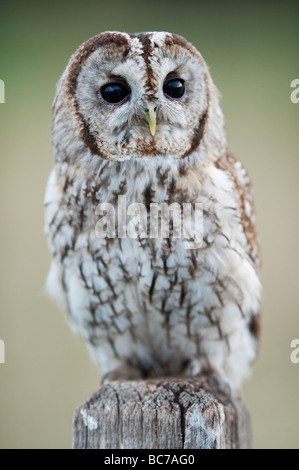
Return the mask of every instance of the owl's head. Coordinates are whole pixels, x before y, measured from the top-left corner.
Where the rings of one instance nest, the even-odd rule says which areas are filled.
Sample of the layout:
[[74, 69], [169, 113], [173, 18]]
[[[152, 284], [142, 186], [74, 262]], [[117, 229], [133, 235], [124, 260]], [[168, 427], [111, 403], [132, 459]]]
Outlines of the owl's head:
[[222, 115], [218, 101], [218, 95], [212, 81], [207, 67], [200, 53], [181, 36], [164, 32], [130, 34], [115, 32], [104, 32], [92, 38], [79, 47], [72, 57], [59, 83], [54, 104], [54, 142], [58, 153], [63, 151], [63, 142], [70, 148], [79, 142], [92, 154], [105, 159], [116, 161], [145, 156], [153, 157], [158, 156], [181, 158], [191, 154], [197, 150], [208, 132], [210, 119], [222, 123]]

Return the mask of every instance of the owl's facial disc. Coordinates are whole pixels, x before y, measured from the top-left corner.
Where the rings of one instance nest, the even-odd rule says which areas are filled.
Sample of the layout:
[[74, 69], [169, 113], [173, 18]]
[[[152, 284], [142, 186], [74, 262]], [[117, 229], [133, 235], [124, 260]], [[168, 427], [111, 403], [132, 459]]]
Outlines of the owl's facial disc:
[[199, 53], [188, 43], [179, 37], [165, 33], [148, 33], [133, 35], [122, 33], [104, 33], [92, 39], [89, 46], [92, 50], [90, 54], [79, 52], [80, 68], [74, 79], [72, 68], [69, 74], [69, 82], [71, 87], [75, 111], [79, 124], [78, 128], [82, 139], [92, 153], [107, 159], [117, 161], [132, 158], [161, 156], [179, 158], [187, 156], [198, 148], [206, 129], [209, 102], [208, 97], [208, 71]]

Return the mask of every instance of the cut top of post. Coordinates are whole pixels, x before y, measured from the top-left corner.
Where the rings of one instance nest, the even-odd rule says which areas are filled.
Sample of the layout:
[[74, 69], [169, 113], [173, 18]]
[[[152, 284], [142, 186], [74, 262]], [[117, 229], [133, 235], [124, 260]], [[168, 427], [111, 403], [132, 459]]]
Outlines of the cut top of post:
[[173, 378], [148, 380], [132, 382], [112, 382], [105, 384], [75, 411], [73, 425], [73, 448], [122, 449], [181, 449], [250, 448], [250, 435], [249, 414], [240, 396], [232, 397], [220, 389], [219, 383], [210, 376], [203, 376], [195, 379], [181, 379]]

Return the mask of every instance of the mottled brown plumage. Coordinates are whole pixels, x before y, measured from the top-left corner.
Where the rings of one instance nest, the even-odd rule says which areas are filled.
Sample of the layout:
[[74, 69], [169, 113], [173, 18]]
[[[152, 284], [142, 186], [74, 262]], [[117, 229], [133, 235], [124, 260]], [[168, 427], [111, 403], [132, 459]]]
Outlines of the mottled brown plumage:
[[[234, 388], [239, 388], [256, 356], [261, 287], [257, 271], [260, 261], [251, 186], [247, 173], [238, 159], [228, 152], [219, 96], [202, 56], [191, 44], [178, 35], [158, 32], [134, 34], [106, 32], [89, 39], [72, 56], [58, 84], [53, 109], [53, 139], [56, 162], [48, 183], [46, 198], [46, 228], [52, 261], [47, 283], [48, 289], [67, 313], [72, 325], [84, 339], [90, 352], [104, 374], [119, 370], [126, 378], [156, 374], [183, 374], [211, 369]], [[186, 222], [188, 215], [200, 206], [202, 230], [197, 225], [195, 232]], [[165, 234], [155, 234], [156, 227], [166, 221], [168, 225]], [[121, 94], [118, 102], [108, 102], [113, 92]], [[177, 236], [178, 224], [183, 222], [182, 236]]]

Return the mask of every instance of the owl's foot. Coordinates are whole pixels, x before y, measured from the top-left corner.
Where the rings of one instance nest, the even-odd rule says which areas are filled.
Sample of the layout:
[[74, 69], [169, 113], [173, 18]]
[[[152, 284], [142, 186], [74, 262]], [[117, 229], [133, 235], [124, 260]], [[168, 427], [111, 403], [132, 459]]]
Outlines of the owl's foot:
[[139, 368], [138, 367], [128, 363], [125, 363], [113, 370], [109, 371], [104, 374], [103, 375], [101, 379], [101, 385], [102, 385], [107, 382], [114, 381], [138, 380], [142, 379], [145, 375], [144, 371]]
[[205, 380], [216, 382], [217, 388], [219, 392], [225, 395], [230, 398], [232, 395], [232, 389], [230, 384], [220, 373], [216, 371], [212, 368], [199, 368], [196, 361], [191, 361], [188, 367], [188, 371], [187, 375], [191, 378], [202, 378]]
[[232, 389], [230, 383], [220, 374], [214, 371], [212, 371], [211, 374], [217, 385], [218, 390], [225, 395], [230, 398], [232, 397]]

